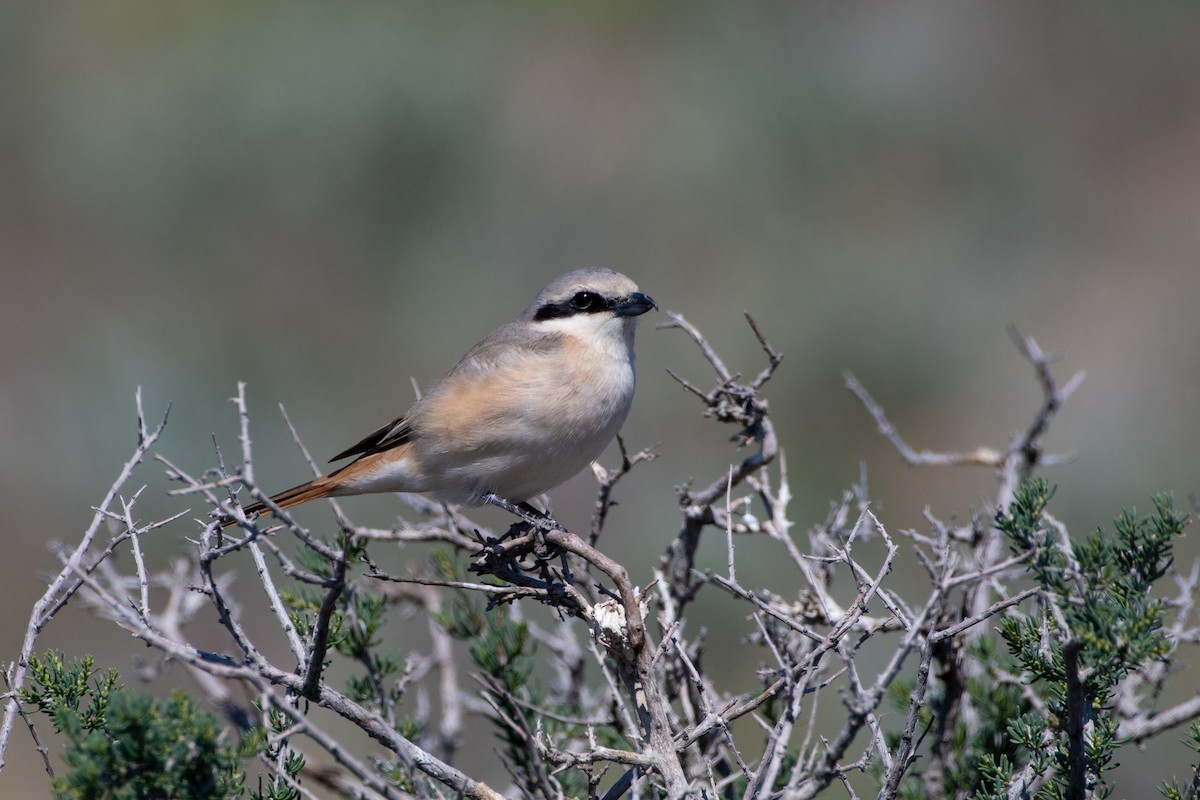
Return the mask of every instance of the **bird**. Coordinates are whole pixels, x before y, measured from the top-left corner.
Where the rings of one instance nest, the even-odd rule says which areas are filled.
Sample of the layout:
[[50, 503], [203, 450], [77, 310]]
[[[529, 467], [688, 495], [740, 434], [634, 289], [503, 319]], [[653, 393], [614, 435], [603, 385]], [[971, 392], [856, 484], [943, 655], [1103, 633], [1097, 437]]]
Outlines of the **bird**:
[[[354, 457], [348, 464], [243, 509], [245, 515], [290, 508], [316, 499], [372, 493], [405, 492], [425, 493], [440, 501], [470, 506], [491, 502], [503, 507], [529, 509], [528, 501], [565, 482], [594, 461], [615, 437], [630, 411], [635, 387], [634, 339], [637, 317], [659, 306], [628, 277], [611, 269], [593, 268], [570, 271], [549, 282], [515, 320], [501, 326], [473, 347], [402, 415], [331, 458], [330, 463]], [[238, 521], [228, 515], [220, 521], [224, 528]]]

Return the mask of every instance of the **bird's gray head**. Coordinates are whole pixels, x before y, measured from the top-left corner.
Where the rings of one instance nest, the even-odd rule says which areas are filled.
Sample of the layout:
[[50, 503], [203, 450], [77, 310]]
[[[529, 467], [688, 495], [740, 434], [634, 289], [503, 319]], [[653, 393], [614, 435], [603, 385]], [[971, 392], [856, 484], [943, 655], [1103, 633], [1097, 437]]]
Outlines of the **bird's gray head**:
[[604, 319], [635, 317], [658, 307], [653, 299], [639, 291], [637, 285], [625, 275], [608, 269], [594, 268], [573, 271], [560, 276], [543, 288], [522, 316], [526, 320], [538, 322], [586, 315]]

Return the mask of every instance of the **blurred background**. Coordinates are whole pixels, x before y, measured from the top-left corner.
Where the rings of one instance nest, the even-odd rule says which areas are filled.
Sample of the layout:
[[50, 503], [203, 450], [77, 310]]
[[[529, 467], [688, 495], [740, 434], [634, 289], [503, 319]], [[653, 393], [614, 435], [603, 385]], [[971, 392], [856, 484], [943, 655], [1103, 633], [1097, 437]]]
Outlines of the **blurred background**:
[[[1200, 484], [1196, 302], [1200, 287], [1200, 6], [1008, 4], [367, 4], [5, 4], [0, 32], [0, 474], [5, 559], [0, 560], [0, 659], [13, 659], [52, 558], [47, 540], [76, 541], [135, 444], [134, 391], [141, 385], [150, 418], [172, 409], [161, 451], [195, 473], [214, 465], [212, 436], [236, 456], [236, 382], [248, 382], [258, 475], [265, 487], [286, 488], [308, 475], [276, 407], [282, 402], [314, 455], [329, 456], [405, 409], [413, 380], [428, 386], [477, 339], [516, 314], [549, 278], [574, 267], [609, 266], [629, 274], [665, 308], [686, 314], [737, 372], [756, 374], [765, 361], [741, 314], [749, 310], [786, 360], [767, 391], [786, 453], [798, 536], [865, 470], [887, 527], [921, 527], [924, 506], [946, 521], [989, 512], [995, 477], [986, 470], [907, 469], [843, 386], [843, 370], [856, 374], [915, 448], [1002, 447], [1034, 418], [1039, 387], [1005, 331], [1010, 323], [1060, 355], [1059, 379], [1086, 368], [1088, 377], [1052, 426], [1047, 445], [1078, 458], [1045, 474], [1059, 487], [1052, 509], [1079, 536], [1165, 489], [1183, 505]], [[624, 484], [603, 546], [644, 581], [677, 528], [673, 486], [693, 476], [705, 485], [741, 456], [664, 369], [706, 386], [712, 372], [680, 331], [657, 331], [652, 313], [639, 331], [639, 396], [623, 434], [632, 449], [655, 445], [661, 456]], [[124, 671], [145, 652], [121, 632], [68, 608], [41, 640]], [[1147, 753], [1122, 751], [1117, 795], [1146, 797], [1162, 778], [1188, 770], [1189, 753], [1171, 733]], [[26, 732], [18, 726], [0, 786], [6, 796], [44, 796], [46, 784]], [[138, 472], [142, 520], [186, 509], [151, 463]], [[586, 474], [551, 495], [561, 520], [585, 525], [594, 493]], [[401, 508], [387, 496], [344, 503], [358, 521], [387, 524]], [[178, 553], [195, 527], [185, 522], [162, 534], [164, 555]], [[795, 592], [794, 573], [765, 572], [778, 592]], [[742, 559], [779, 560], [768, 546], [750, 542]], [[701, 557], [723, 566], [725, 544], [712, 539]], [[1176, 685], [1193, 692], [1196, 672], [1186, 666]], [[1198, 552], [1193, 538], [1178, 553], [1187, 568]]]

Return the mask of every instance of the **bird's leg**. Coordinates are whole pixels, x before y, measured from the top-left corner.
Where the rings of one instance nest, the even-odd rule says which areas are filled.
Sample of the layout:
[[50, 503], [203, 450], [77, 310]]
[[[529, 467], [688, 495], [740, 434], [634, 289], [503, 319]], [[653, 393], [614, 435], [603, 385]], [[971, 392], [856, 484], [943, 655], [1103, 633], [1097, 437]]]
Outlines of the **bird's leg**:
[[499, 538], [501, 542], [518, 537], [526, 533], [541, 528], [535, 520], [535, 509], [529, 508], [529, 511], [521, 507], [527, 504], [513, 504], [505, 498], [493, 492], [482, 492], [479, 496], [480, 501], [485, 504], [495, 505], [519, 517], [519, 521], [511, 525], [506, 533]]
[[497, 506], [517, 516], [534, 527], [544, 531], [551, 530], [567, 530], [560, 523], [549, 514], [541, 511], [526, 502], [514, 503], [491, 491], [480, 494], [480, 498], [484, 503]]
[[527, 502], [522, 502], [515, 505], [522, 514], [544, 520], [551, 524], [558, 526], [557, 521], [546, 512], [541, 511]]

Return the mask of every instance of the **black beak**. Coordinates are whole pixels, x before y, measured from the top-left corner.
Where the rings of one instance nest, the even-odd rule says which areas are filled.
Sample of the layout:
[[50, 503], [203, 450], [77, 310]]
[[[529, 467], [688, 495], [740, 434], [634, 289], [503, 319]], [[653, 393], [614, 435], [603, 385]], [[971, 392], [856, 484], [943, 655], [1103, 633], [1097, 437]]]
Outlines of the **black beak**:
[[658, 306], [652, 298], [640, 292], [633, 292], [628, 297], [616, 304], [613, 308], [614, 314], [619, 317], [629, 317], [641, 315], [652, 309], [657, 310]]

